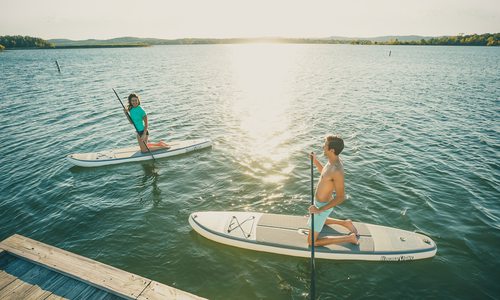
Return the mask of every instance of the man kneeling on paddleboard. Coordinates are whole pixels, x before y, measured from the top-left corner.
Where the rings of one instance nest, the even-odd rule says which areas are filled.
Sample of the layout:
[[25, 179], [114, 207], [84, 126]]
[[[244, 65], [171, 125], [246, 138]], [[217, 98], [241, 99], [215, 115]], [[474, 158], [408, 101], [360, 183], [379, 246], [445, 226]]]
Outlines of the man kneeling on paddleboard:
[[[344, 147], [344, 142], [340, 137], [334, 136], [326, 136], [323, 147], [323, 151], [328, 160], [325, 167], [318, 161], [314, 153], [309, 154], [321, 175], [316, 188], [314, 204], [309, 207], [309, 212], [314, 215], [314, 244], [317, 246], [322, 246], [330, 244], [348, 243], [359, 244], [359, 237], [355, 228], [351, 220], [340, 220], [327, 217], [332, 213], [334, 207], [342, 203], [345, 199], [344, 182], [344, 173], [343, 164], [339, 156]], [[325, 224], [333, 224], [340, 225], [347, 228], [351, 232], [349, 235], [333, 237], [317, 238]], [[311, 233], [309, 231], [308, 242], [310, 246], [312, 244]], [[309, 218], [308, 226], [311, 226], [311, 218]]]

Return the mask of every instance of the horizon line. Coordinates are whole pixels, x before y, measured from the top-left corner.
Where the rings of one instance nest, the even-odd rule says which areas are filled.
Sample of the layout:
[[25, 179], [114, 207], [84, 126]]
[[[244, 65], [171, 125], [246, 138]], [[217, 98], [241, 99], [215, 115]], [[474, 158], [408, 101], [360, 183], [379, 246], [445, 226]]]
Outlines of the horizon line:
[[409, 34], [393, 34], [370, 36], [358, 37], [360, 36], [339, 36], [333, 35], [329, 36], [315, 37], [310, 36], [308, 37], [298, 37], [276, 36], [258, 36], [244, 37], [240, 36], [224, 37], [182, 37], [172, 38], [150, 37], [128, 36], [128, 35], [105, 38], [81, 38], [77, 39], [61, 37], [55, 38], [48, 38], [45, 40], [53, 40], [62, 39], [75, 41], [84, 40], [106, 40], [122, 38], [154, 39], [165, 40], [171, 40], [194, 39], [210, 39], [214, 40], [235, 39], [329, 39], [336, 38], [359, 39], [371, 39], [385, 37], [408, 37], [412, 36], [432, 38], [440, 37], [461, 36], [477, 35], [492, 34], [496, 34], [500, 33], [500, 32], [486, 32], [484, 33], [460, 33], [453, 35], [431, 35]]

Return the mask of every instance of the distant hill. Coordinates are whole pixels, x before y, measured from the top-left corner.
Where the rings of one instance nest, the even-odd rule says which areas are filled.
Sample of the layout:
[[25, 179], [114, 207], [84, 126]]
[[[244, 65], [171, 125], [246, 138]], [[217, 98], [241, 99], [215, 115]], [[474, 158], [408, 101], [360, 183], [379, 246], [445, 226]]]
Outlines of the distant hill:
[[407, 41], [419, 41], [422, 39], [430, 39], [435, 37], [411, 35], [412, 36], [386, 36], [362, 38], [356, 37], [348, 37], [334, 36], [323, 38], [307, 39], [309, 38], [281, 38], [277, 37], [271, 38], [231, 38], [221, 39], [199, 38], [169, 39], [148, 38], [128, 37], [123, 37], [104, 40], [91, 39], [83, 40], [55, 39], [48, 40], [48, 42], [55, 44], [56, 47], [63, 46], [101, 45], [107, 45], [120, 44], [118, 45], [135, 44], [162, 45], [175, 44], [213, 44], [236, 43], [260, 41], [270, 41], [290, 43], [291, 42], [303, 42], [308, 41], [312, 43], [320, 43], [319, 41], [327, 42], [330, 41], [349, 41], [366, 40], [374, 42], [387, 42], [392, 40]]
[[435, 37], [413, 35], [403, 36], [385, 36], [366, 38], [333, 36], [324, 38], [283, 38], [275, 37], [253, 38], [231, 38], [221, 39], [199, 38], [167, 39], [125, 37], [103, 40], [90, 39], [77, 41], [65, 39], [54, 39], [47, 41], [57, 48], [103, 47], [130, 47], [154, 45], [184, 45], [207, 44], [226, 44], [249, 43], [261, 42], [266, 43], [283, 43], [306, 44], [343, 44], [366, 45], [438, 45], [461, 46], [500, 46], [500, 33], [486, 33], [479, 35], [475, 34], [471, 35], [445, 36]]
[[56, 45], [56, 47], [61, 46], [77, 46], [100, 45], [116, 45], [139, 44], [144, 44], [153, 45], [158, 44], [165, 40], [150, 38], [123, 37], [119, 37], [121, 38], [116, 38], [104, 40], [93, 39], [81, 40], [59, 39], [52, 39], [47, 41]]

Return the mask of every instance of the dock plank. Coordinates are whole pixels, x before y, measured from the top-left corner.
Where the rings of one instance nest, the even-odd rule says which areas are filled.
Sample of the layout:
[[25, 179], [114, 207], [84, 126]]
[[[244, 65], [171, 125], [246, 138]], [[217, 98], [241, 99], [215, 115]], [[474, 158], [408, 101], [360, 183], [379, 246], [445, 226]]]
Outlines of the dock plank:
[[[29, 261], [71, 278], [50, 289], [43, 286], [40, 289], [52, 292], [46, 299], [63, 299], [77, 296], [82, 293], [90, 295], [95, 295], [104, 299], [118, 299], [122, 297], [128, 299], [205, 299], [195, 295], [119, 269], [93, 260], [16, 234], [0, 242], [0, 255], [6, 252], [20, 258]], [[8, 284], [5, 288], [13, 288], [18, 284], [17, 279]], [[5, 270], [8, 274], [7, 268], [14, 263], [20, 263], [15, 260], [8, 263]], [[78, 284], [78, 282], [92, 286], [94, 290]], [[110, 293], [106, 294], [98, 293], [97, 288]]]
[[16, 234], [8, 238], [1, 242], [0, 247], [10, 253], [42, 265], [76, 279], [97, 287], [108, 290], [109, 292], [116, 293], [121, 296], [134, 299], [138, 297], [150, 281], [141, 277], [78, 255], [69, 252], [55, 247], [50, 246]]
[[4, 296], [6, 297], [1, 299], [22, 299], [26, 300], [27, 299], [43, 299], [50, 295], [50, 292], [42, 289], [38, 286], [27, 283], [25, 283], [21, 288], [17, 288], [10, 294]]
[[11, 292], [11, 294], [7, 295], [6, 294], [7, 298], [18, 299], [24, 299], [29, 298], [40, 299], [45, 293], [45, 297], [51, 293], [43, 290], [39, 285], [41, 283], [47, 281], [54, 272], [40, 266], [32, 264], [33, 266], [30, 270], [17, 278], [25, 283], [23, 285]]
[[113, 297], [115, 298], [111, 298], [117, 300], [122, 299], [117, 296], [106, 292], [102, 290], [98, 290], [91, 294], [90, 294], [88, 299], [96, 300], [100, 300], [109, 299], [106, 297]]
[[17, 278], [15, 280], [6, 286], [1, 290], [0, 291], [0, 299], [16, 299], [11, 296], [12, 295], [13, 295], [16, 290], [19, 289], [21, 290], [28, 287], [27, 286], [30, 284], [27, 284], [23, 281]]
[[2, 289], [11, 283], [15, 280], [16, 280], [16, 277], [2, 270], [1, 272], [0, 270], [0, 294]]
[[169, 287], [163, 284], [159, 283], [153, 280], [151, 283], [137, 299], [140, 300], [166, 299], [184, 300], [193, 299], [198, 299], [200, 300], [205, 298], [198, 297], [191, 294], [190, 293], [187, 297], [185, 292]]
[[68, 278], [56, 272], [51, 272], [51, 274], [45, 278], [46, 280], [47, 281], [42, 281], [37, 284], [38, 287], [43, 291], [41, 294], [37, 293], [28, 294], [23, 297], [24, 300], [35, 300], [44, 299], [51, 295], [53, 293], [52, 291], [52, 287], [58, 284], [62, 284], [61, 283], [62, 280]]

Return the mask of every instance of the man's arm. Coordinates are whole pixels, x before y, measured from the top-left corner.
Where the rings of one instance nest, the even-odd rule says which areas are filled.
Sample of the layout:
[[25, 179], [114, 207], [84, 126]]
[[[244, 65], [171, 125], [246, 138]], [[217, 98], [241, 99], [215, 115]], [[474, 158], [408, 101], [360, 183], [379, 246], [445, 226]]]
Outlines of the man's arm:
[[321, 173], [323, 169], [323, 165], [317, 160], [316, 155], [313, 151], [310, 155], [311, 158], [311, 155], [313, 159], [313, 163], [316, 167], [320, 173]]

